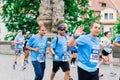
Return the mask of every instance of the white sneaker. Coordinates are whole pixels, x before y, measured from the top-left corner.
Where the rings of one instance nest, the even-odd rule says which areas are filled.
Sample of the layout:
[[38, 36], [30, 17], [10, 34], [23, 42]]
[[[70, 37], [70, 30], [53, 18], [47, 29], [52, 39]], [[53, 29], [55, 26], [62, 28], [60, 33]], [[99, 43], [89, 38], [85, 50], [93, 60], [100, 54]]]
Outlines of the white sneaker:
[[110, 72], [111, 77], [112, 76], [115, 76], [116, 74], [116, 73], [112, 71], [113, 72]]
[[77, 66], [74, 64], [70, 65], [74, 68]]

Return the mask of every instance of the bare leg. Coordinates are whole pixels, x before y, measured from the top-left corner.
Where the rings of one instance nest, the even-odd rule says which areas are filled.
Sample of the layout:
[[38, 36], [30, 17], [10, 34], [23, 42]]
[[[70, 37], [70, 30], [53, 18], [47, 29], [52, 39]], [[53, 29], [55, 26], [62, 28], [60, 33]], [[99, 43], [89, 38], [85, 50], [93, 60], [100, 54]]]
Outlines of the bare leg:
[[14, 65], [17, 61], [18, 55], [15, 55], [14, 60]]
[[64, 80], [69, 80], [70, 75], [70, 71], [66, 71], [65, 73]]
[[21, 66], [24, 66], [24, 62], [25, 56], [23, 52], [20, 56], [21, 60]]
[[25, 60], [28, 60], [29, 54], [29, 50], [26, 50], [25, 53]]
[[55, 76], [56, 72], [52, 72], [50, 78], [50, 80], [53, 80]]
[[112, 54], [109, 54], [108, 56], [110, 68], [111, 73], [113, 70], [113, 59]]

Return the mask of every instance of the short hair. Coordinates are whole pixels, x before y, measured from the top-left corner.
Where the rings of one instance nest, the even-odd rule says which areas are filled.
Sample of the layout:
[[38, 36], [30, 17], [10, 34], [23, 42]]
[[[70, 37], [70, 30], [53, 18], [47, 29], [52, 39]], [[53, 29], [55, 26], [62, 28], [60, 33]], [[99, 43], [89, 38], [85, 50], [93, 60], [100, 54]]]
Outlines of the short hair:
[[99, 24], [99, 22], [93, 22], [90, 24], [90, 28], [94, 26], [95, 23]]
[[103, 33], [105, 34], [103, 35], [107, 36], [108, 33], [112, 33], [109, 31], [107, 31]]

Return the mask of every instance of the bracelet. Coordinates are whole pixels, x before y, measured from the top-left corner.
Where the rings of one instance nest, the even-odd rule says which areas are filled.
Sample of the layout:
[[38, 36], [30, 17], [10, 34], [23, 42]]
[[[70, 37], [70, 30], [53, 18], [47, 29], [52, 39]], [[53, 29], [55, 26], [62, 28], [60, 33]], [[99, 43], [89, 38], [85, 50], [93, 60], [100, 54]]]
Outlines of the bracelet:
[[52, 54], [53, 58], [55, 55], [56, 54]]

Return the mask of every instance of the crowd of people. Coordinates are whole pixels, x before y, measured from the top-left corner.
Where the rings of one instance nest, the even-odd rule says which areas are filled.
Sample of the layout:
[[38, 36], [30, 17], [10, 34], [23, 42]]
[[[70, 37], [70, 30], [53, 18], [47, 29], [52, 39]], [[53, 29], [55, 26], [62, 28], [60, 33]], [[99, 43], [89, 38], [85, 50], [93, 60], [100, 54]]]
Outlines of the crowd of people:
[[[65, 74], [64, 76], [64, 80], [73, 80], [70, 76], [70, 66], [75, 67], [76, 67], [76, 58], [78, 62], [77, 66], [78, 80], [99, 80], [99, 77], [101, 77], [104, 75], [101, 73], [99, 73], [99, 67], [105, 62], [109, 62], [110, 66], [110, 74], [112, 75], [116, 75], [115, 71], [113, 70], [113, 66], [112, 45], [110, 40], [111, 36], [111, 32], [110, 31], [104, 32], [105, 38], [101, 43], [100, 41], [98, 37], [98, 36], [100, 32], [100, 24], [97, 22], [95, 22], [91, 23], [90, 28], [90, 34], [83, 34], [84, 32], [84, 28], [82, 27], [78, 28], [75, 32], [71, 38], [68, 31], [68, 28], [66, 24], [60, 24], [57, 28], [57, 35], [55, 36], [54, 37], [51, 42], [50, 47], [48, 47], [48, 39], [46, 35], [45, 37], [46, 29], [46, 28], [43, 22], [42, 21], [38, 21], [39, 26], [38, 33], [32, 36], [30, 36], [30, 32], [28, 31], [27, 30], [26, 36], [24, 36], [22, 30], [19, 30], [17, 36], [16, 36], [14, 41], [15, 47], [15, 56], [13, 65], [13, 69], [15, 70], [17, 65], [17, 59], [20, 54], [21, 62], [21, 68], [22, 70], [26, 69], [26, 64], [28, 64], [28, 57], [30, 52], [30, 56], [32, 64], [34, 69], [35, 75], [35, 80], [43, 80], [44, 73], [46, 66], [46, 54], [47, 54], [51, 53], [52, 57], [53, 64], [52, 67], [52, 71], [50, 76], [50, 80], [54, 80], [56, 73], [59, 69], [60, 67]], [[116, 46], [120, 47], [120, 36], [119, 35], [113, 43], [115, 47]], [[100, 49], [102, 45], [103, 49], [101, 53], [102, 54], [102, 58], [99, 63], [99, 61]]]

